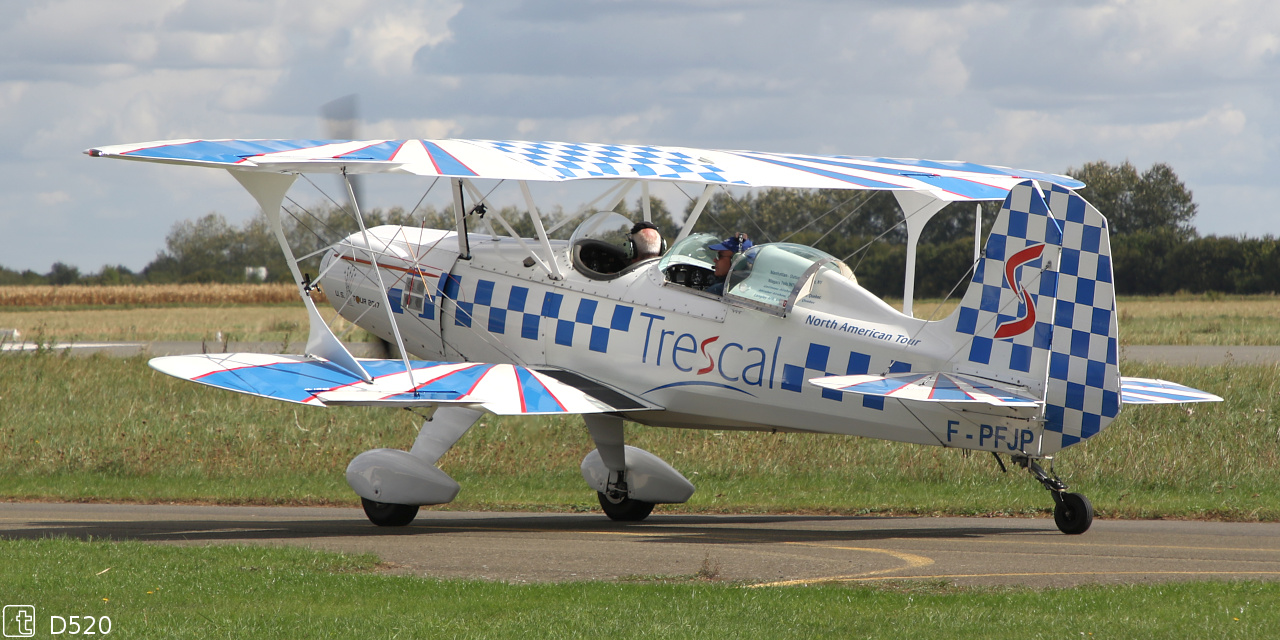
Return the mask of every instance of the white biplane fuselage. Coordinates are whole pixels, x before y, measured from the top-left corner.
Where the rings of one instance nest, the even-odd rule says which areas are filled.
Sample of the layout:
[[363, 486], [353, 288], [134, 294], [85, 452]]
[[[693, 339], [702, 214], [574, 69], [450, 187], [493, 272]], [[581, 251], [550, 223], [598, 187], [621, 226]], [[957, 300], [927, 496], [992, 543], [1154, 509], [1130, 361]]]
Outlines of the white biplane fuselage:
[[[156, 358], [151, 366], [174, 376], [231, 391], [313, 406], [383, 406], [432, 410], [411, 450], [373, 449], [352, 459], [346, 475], [374, 524], [396, 526], [410, 523], [421, 505], [450, 502], [460, 488], [435, 462], [486, 412], [504, 415], [581, 414], [596, 446], [580, 467], [606, 514], [616, 520], [643, 520], [657, 503], [683, 503], [695, 492], [692, 484], [657, 455], [624, 444], [624, 419], [662, 427], [767, 430], [843, 434], [1001, 453], [1030, 471], [1054, 496], [1056, 525], [1065, 533], [1083, 533], [1093, 520], [1090, 503], [1036, 463], [1097, 434], [1128, 404], [1216, 401], [1219, 397], [1170, 382], [1120, 377], [1118, 331], [1107, 219], [1074, 191], [1084, 185], [1067, 177], [968, 163], [643, 146], [476, 140], [177, 140], [89, 149], [91, 156], [226, 169], [259, 203], [280, 243], [312, 323], [305, 354], [205, 354]], [[713, 270], [720, 237], [692, 232], [714, 190], [729, 187], [889, 190], [902, 206], [909, 241], [904, 314], [862, 288], [844, 263], [814, 248], [780, 242], [734, 246], [731, 266]], [[350, 180], [346, 183], [360, 231], [323, 250], [317, 279], [302, 275], [281, 223], [282, 200], [299, 173], [396, 173], [447, 179], [453, 198], [454, 229], [383, 226], [366, 230]], [[910, 314], [915, 244], [924, 223], [950, 201], [1003, 201], [958, 307], [944, 317], [924, 321]], [[662, 181], [703, 185], [679, 235], [659, 258], [630, 260], [639, 227], [612, 209], [638, 184], [647, 222], [649, 183]], [[569, 180], [611, 182], [602, 210], [582, 221], [568, 241], [551, 241], [528, 184]], [[394, 345], [399, 359], [355, 359], [324, 322], [311, 298], [318, 285], [343, 317]], [[520, 238], [498, 210], [485, 221], [486, 199], [473, 180], [517, 183], [537, 238]], [[495, 220], [509, 235], [492, 231]]]
[[[368, 233], [390, 248], [379, 260], [389, 287], [388, 299], [408, 353], [421, 359], [451, 362], [494, 362], [563, 368], [648, 400], [662, 409], [621, 412], [630, 421], [665, 427], [797, 431], [865, 436], [905, 442], [1041, 455], [1035, 408], [979, 406], [962, 412], [926, 406], [913, 410], [885, 398], [852, 396], [806, 383], [811, 378], [885, 372], [941, 371], [966, 343], [956, 339], [944, 324], [905, 316], [834, 268], [817, 273], [810, 294], [793, 301], [790, 295], [811, 262], [792, 260], [793, 271], [758, 274], [772, 280], [777, 304], [761, 301], [769, 292], [747, 297], [713, 294], [671, 282], [660, 259], [645, 260], [609, 280], [592, 279], [574, 265], [568, 243], [555, 243], [554, 256], [566, 276], [556, 281], [544, 270], [525, 264], [528, 253], [509, 237], [471, 235], [471, 260], [459, 260], [454, 232], [406, 227], [379, 227]], [[333, 306], [347, 319], [391, 343], [394, 338], [369, 261], [342, 251], [340, 245], [326, 255], [321, 283]], [[706, 247], [710, 239], [696, 235], [689, 239]], [[331, 260], [343, 260], [342, 268], [330, 268]]]

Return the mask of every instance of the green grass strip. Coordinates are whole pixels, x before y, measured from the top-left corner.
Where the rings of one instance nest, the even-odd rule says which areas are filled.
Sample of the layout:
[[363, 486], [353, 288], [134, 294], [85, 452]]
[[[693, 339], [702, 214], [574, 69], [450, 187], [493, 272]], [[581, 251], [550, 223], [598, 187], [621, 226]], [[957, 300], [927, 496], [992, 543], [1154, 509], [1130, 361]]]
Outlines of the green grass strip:
[[[421, 420], [409, 412], [384, 409], [302, 407], [229, 393], [173, 379], [149, 369], [144, 359], [80, 358], [49, 354], [0, 356], [0, 498], [66, 500], [189, 501], [231, 504], [357, 504], [342, 475], [348, 462], [361, 451], [382, 447], [410, 448]], [[1042, 488], [1020, 469], [1001, 474], [991, 455], [841, 436], [676, 430], [628, 425], [628, 443], [654, 452], [690, 478], [699, 489], [687, 505], [661, 507], [664, 511], [711, 513], [792, 512], [852, 514], [1017, 515], [1048, 513], [1053, 504]], [[1280, 368], [1273, 366], [1174, 367], [1125, 365], [1124, 374], [1178, 381], [1226, 397], [1225, 403], [1125, 408], [1119, 419], [1097, 437], [1061, 453], [1054, 465], [1073, 489], [1089, 495], [1100, 517], [1145, 518], [1170, 517], [1254, 521], [1280, 521]], [[593, 447], [580, 418], [504, 418], [485, 416], [440, 463], [463, 487], [452, 509], [536, 509], [576, 511], [595, 509], [595, 496], [579, 476], [579, 462]]]
[[1268, 638], [1280, 625], [1280, 583], [1208, 582], [1038, 590], [1022, 588], [958, 588], [935, 582], [752, 589], [694, 578], [663, 582], [528, 584], [435, 580], [380, 574], [375, 556], [334, 554], [287, 547], [217, 546], [196, 548], [139, 543], [45, 539], [0, 541], [0, 592], [6, 603], [36, 605], [37, 637], [49, 637], [50, 616], [109, 616], [112, 637], [182, 638], [415, 637], [482, 638], [671, 638], [990, 637], [1011, 633], [1023, 638]]

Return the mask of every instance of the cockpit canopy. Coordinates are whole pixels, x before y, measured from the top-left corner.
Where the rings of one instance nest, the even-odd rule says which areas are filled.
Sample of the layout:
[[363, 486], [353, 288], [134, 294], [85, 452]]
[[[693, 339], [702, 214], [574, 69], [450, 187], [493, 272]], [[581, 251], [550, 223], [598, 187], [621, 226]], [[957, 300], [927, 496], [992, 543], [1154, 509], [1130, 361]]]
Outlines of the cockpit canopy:
[[717, 253], [709, 248], [722, 240], [712, 234], [693, 234], [672, 246], [659, 263], [659, 268], [669, 282], [714, 294], [723, 291], [727, 300], [744, 300], [772, 307], [783, 307], [810, 277], [834, 277], [856, 283], [853, 272], [843, 262], [824, 252], [804, 245], [789, 243], [771, 243], [756, 245], [734, 256], [728, 275], [722, 279], [713, 275]]
[[630, 265], [634, 253], [630, 232], [634, 224], [629, 218], [613, 211], [596, 213], [580, 223], [571, 236], [570, 243], [574, 268], [591, 279], [606, 280], [616, 278]]
[[852, 271], [843, 262], [824, 252], [807, 246], [791, 243], [768, 243], [754, 246], [735, 256], [726, 281], [725, 295], [749, 300], [772, 306], [782, 306], [808, 277], [833, 276], [856, 282]]

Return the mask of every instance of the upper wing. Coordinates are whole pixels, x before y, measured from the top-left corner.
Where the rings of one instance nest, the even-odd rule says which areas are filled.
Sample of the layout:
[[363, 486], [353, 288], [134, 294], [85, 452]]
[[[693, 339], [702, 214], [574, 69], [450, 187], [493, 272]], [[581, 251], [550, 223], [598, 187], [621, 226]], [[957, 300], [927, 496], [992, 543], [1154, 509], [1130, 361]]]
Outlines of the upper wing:
[[301, 356], [243, 353], [172, 356], [151, 359], [151, 367], [176, 377], [232, 391], [307, 405], [395, 406], [404, 407], [461, 404], [475, 406], [498, 415], [573, 414], [660, 409], [656, 405], [562, 369], [535, 369], [512, 365], [412, 361], [412, 382], [401, 360], [363, 360], [359, 361], [374, 379], [371, 385], [323, 359]]
[[958, 403], [982, 403], [995, 406], [1014, 407], [1035, 407], [1041, 405], [1041, 401], [1031, 396], [1026, 390], [1010, 385], [1001, 385], [992, 381], [940, 372], [923, 372], [880, 375], [851, 375], [814, 378], [808, 381], [818, 386], [848, 393], [945, 404]]
[[427, 176], [544, 181], [611, 179], [672, 181], [764, 187], [929, 191], [942, 200], [1002, 200], [1013, 186], [1029, 178], [1051, 182], [1074, 190], [1084, 184], [1065, 176], [962, 162], [846, 156], [822, 156], [639, 145], [446, 139], [442, 140], [380, 140], [358, 141], [307, 140], [172, 140], [92, 148], [85, 152], [91, 156], [256, 171], [323, 173], [358, 173], [397, 172]]
[[1212, 402], [1223, 401], [1222, 397], [1176, 383], [1162, 380], [1128, 377], [1121, 377], [1121, 401], [1126, 404], [1171, 404], [1201, 402]]

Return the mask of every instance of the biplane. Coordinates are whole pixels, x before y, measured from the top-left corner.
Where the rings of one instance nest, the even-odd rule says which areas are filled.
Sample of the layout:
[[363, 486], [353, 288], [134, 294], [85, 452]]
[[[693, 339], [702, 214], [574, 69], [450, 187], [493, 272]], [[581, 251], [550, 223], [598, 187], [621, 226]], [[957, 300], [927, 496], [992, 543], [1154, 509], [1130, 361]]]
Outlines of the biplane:
[[[596, 448], [581, 461], [581, 473], [608, 517], [624, 522], [645, 519], [656, 504], [686, 502], [696, 489], [680, 472], [651, 452], [624, 444], [625, 421], [661, 427], [840, 434], [995, 453], [1028, 470], [1053, 496], [1056, 526], [1066, 534], [1084, 533], [1093, 521], [1092, 504], [1040, 464], [1062, 450], [1096, 436], [1116, 418], [1124, 405], [1216, 401], [1219, 397], [1167, 381], [1121, 377], [1119, 369], [1117, 317], [1107, 219], [1076, 192], [1086, 185], [1065, 176], [961, 162], [733, 151], [619, 144], [417, 139], [409, 140], [172, 140], [88, 149], [89, 156], [225, 169], [254, 197], [274, 229], [310, 318], [304, 355], [233, 353], [156, 357], [150, 366], [169, 375], [235, 392], [306, 405], [413, 408], [428, 414], [411, 449], [367, 450], [352, 460], [345, 475], [375, 525], [406, 526], [424, 505], [448, 503], [460, 486], [435, 464], [484, 413], [507, 415], [581, 414]], [[741, 188], [889, 190], [902, 208], [909, 237], [904, 313], [867, 291], [844, 262], [815, 248], [783, 242], [735, 243], [696, 230], [701, 213], [716, 189]], [[912, 316], [913, 255], [923, 224], [949, 202], [1003, 202], [956, 310], [932, 322]], [[335, 173], [344, 179], [360, 230], [322, 250], [316, 277], [303, 273], [281, 226], [282, 201], [298, 174]], [[350, 179], [371, 172], [444, 180], [451, 190], [453, 224], [445, 228], [365, 225]], [[702, 188], [676, 236], [659, 256], [637, 260], [635, 221], [613, 210], [639, 186], [643, 221], [650, 220], [649, 187], [658, 181]], [[567, 241], [552, 239], [529, 185], [573, 181], [600, 191]], [[339, 315], [395, 346], [396, 359], [356, 359], [327, 326], [311, 297], [320, 286]], [[535, 233], [520, 238], [481, 183], [513, 186]]]

